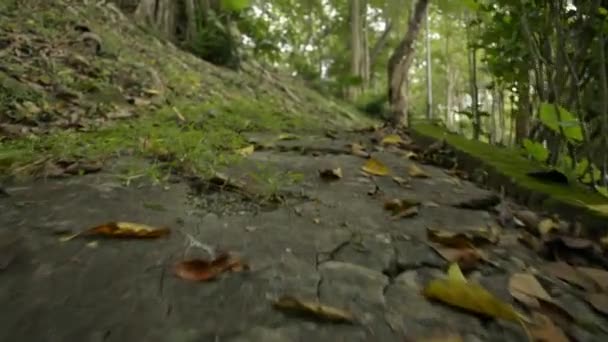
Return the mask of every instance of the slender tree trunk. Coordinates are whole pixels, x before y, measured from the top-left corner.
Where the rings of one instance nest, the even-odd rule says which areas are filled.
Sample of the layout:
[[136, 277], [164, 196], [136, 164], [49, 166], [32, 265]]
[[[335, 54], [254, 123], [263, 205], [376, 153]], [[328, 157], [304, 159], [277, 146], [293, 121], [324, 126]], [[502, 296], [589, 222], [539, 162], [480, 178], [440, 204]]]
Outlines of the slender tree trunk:
[[504, 145], [504, 141], [506, 126], [506, 121], [504, 110], [505, 103], [504, 100], [504, 91], [501, 87], [497, 89], [498, 102], [498, 106], [499, 126], [499, 139], [497, 142]]
[[518, 110], [515, 119], [515, 144], [520, 145], [524, 139], [528, 137], [529, 131], [531, 110], [529, 86], [529, 76], [527, 72], [524, 72], [517, 87], [518, 103]]
[[599, 59], [600, 64], [599, 68], [600, 78], [601, 109], [600, 109], [602, 117], [602, 141], [603, 151], [602, 155], [601, 184], [607, 186], [608, 181], [607, 177], [608, 169], [608, 79], [606, 67], [605, 34], [601, 29], [598, 37]]
[[361, 48], [363, 54], [361, 64], [361, 72], [363, 82], [362, 86], [362, 90], [364, 91], [369, 88], [370, 78], [370, 54], [368, 29], [367, 12], [367, 0], [363, 0], [361, 11], [362, 30], [361, 35], [362, 35]]
[[[361, 77], [361, 63], [362, 59], [361, 40], [361, 19], [360, 0], [350, 0], [350, 36], [351, 40], [350, 44], [351, 52], [351, 77]], [[357, 97], [360, 89], [360, 85], [349, 85], [349, 99], [354, 101]]]
[[433, 119], [433, 107], [432, 84], [432, 69], [431, 46], [430, 42], [431, 38], [430, 30], [429, 9], [427, 5], [425, 13], [426, 53], [426, 61], [427, 95], [427, 101], [426, 116], [427, 120]]
[[[481, 131], [481, 125], [479, 112], [478, 107], [478, 99], [477, 76], [476, 71], [477, 65], [477, 49], [475, 46], [469, 46], [468, 50], [469, 75], [469, 79], [470, 91], [472, 100], [471, 107], [471, 111], [473, 122], [473, 139], [479, 140]], [[467, 28], [467, 43], [471, 45], [471, 35], [470, 28]]]
[[391, 55], [388, 62], [388, 95], [391, 113], [391, 121], [394, 126], [409, 126], [408, 105], [407, 93], [403, 90], [407, 86], [408, 72], [413, 60], [415, 50], [413, 44], [420, 30], [420, 25], [429, 3], [429, 0], [418, 0], [415, 7], [414, 12], [409, 22], [407, 32], [399, 44], [395, 49]]

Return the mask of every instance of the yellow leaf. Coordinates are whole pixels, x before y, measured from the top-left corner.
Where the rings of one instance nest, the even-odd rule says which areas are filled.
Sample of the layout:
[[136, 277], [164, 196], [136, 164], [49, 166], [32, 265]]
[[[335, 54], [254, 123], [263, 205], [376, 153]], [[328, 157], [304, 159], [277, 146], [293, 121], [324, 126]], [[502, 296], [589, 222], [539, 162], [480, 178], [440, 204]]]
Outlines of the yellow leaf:
[[464, 277], [456, 264], [452, 264], [449, 270], [447, 279], [437, 279], [433, 280], [422, 290], [425, 297], [443, 302], [450, 305], [471, 311], [475, 313], [495, 318], [499, 318], [515, 322], [522, 322], [522, 316], [510, 305], [500, 300], [480, 285], [463, 281]]
[[538, 224], [538, 230], [541, 235], [542, 236], [546, 235], [554, 231], [559, 231], [559, 224], [552, 219], [548, 218], [543, 220]]
[[302, 313], [314, 316], [319, 319], [336, 322], [347, 322], [351, 323], [355, 321], [355, 316], [351, 313], [341, 309], [332, 307], [316, 302], [306, 301], [290, 296], [284, 296], [273, 302], [273, 306], [277, 309], [289, 312]]
[[367, 173], [375, 175], [382, 176], [389, 175], [390, 171], [387, 166], [386, 167], [383, 163], [373, 158], [371, 158], [367, 160], [367, 162], [362, 166], [362, 170]]
[[451, 263], [448, 269], [448, 279], [455, 281], [467, 282], [466, 278], [463, 274], [458, 264], [459, 263]]
[[250, 145], [243, 148], [236, 150], [236, 153], [244, 157], [251, 155], [254, 151], [255, 149], [254, 145]]
[[384, 137], [381, 142], [382, 145], [398, 145], [401, 143], [403, 143], [403, 141], [399, 135], [395, 134], [391, 134]]
[[437, 279], [430, 282], [424, 290], [423, 294], [428, 298], [438, 300], [451, 305], [477, 313], [495, 318], [500, 318], [511, 321], [519, 322], [520, 318], [516, 311], [509, 305], [498, 299], [492, 294], [479, 285], [472, 283], [448, 279]]
[[410, 177], [419, 178], [429, 178], [430, 176], [429, 174], [425, 172], [425, 171], [415, 164], [410, 164], [408, 168], [408, 173]]

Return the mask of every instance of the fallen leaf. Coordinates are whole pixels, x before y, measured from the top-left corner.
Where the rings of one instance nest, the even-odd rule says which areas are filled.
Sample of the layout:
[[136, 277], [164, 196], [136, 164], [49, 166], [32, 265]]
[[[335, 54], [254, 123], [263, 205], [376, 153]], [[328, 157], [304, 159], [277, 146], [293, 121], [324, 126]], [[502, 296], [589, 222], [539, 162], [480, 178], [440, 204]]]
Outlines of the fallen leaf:
[[433, 279], [423, 290], [423, 295], [428, 298], [435, 300], [479, 314], [494, 318], [499, 318], [515, 322], [522, 322], [522, 316], [510, 305], [497, 298], [491, 293], [481, 286], [477, 284], [464, 281], [458, 276], [453, 275], [458, 272], [451, 266], [453, 276], [446, 279]]
[[559, 224], [552, 219], [551, 218], [547, 218], [542, 220], [538, 223], [537, 229], [538, 228], [539, 235], [544, 236], [548, 235], [551, 233], [560, 231], [559, 230]]
[[298, 139], [298, 136], [294, 134], [288, 133], [283, 133], [278, 135], [277, 140], [294, 140]]
[[427, 238], [431, 241], [438, 243], [445, 246], [456, 248], [465, 248], [474, 246], [478, 246], [486, 244], [497, 244], [499, 237], [499, 230], [495, 227], [474, 229], [463, 232], [456, 232], [437, 229], [427, 228]]
[[531, 308], [537, 309], [540, 308], [539, 300], [550, 302], [552, 299], [546, 291], [534, 276], [534, 275], [526, 273], [515, 273], [510, 277], [508, 287], [509, 291], [514, 298]]
[[608, 271], [601, 269], [586, 267], [577, 267], [576, 269], [587, 277], [595, 282], [598, 288], [605, 292], [608, 292]]
[[410, 177], [417, 178], [428, 178], [431, 176], [427, 173], [421, 168], [415, 164], [410, 164], [408, 167], [408, 173]]
[[422, 206], [429, 208], [437, 208], [441, 206], [437, 203], [432, 201], [426, 201], [422, 203]]
[[409, 186], [409, 181], [403, 178], [398, 176], [394, 176], [393, 178], [392, 176], [393, 181], [398, 184], [398, 185], [402, 187], [406, 187]]
[[574, 267], [564, 262], [549, 262], [542, 266], [541, 269], [551, 275], [557, 278], [567, 282], [573, 285], [578, 286], [583, 289], [591, 292], [595, 292], [596, 286], [593, 280], [589, 278], [580, 272]]
[[591, 293], [586, 296], [586, 299], [593, 308], [599, 312], [605, 315], [608, 315], [608, 294], [604, 293]]
[[541, 342], [569, 342], [569, 339], [559, 327], [554, 324], [549, 317], [536, 313], [533, 316], [534, 321], [538, 323], [534, 325], [529, 325], [529, 330], [530, 334], [536, 341]]
[[451, 263], [458, 263], [459, 267], [466, 270], [475, 268], [474, 267], [481, 261], [485, 258], [480, 251], [474, 248], [453, 248], [436, 245], [432, 244], [430, 245], [442, 258]]
[[369, 158], [370, 156], [370, 154], [364, 150], [366, 149], [361, 145], [357, 143], [352, 143], [351, 145], [350, 143], [351, 153], [352, 154], [361, 157], [365, 158]]
[[175, 274], [182, 279], [194, 281], [206, 281], [213, 280], [221, 274], [227, 272], [238, 272], [249, 269], [248, 265], [243, 263], [240, 259], [228, 253], [222, 253], [211, 261], [200, 259], [185, 260], [177, 263], [174, 268]]
[[419, 211], [419, 206], [414, 206], [412, 207], [411, 207], [399, 212], [392, 217], [394, 219], [409, 218], [418, 215]]
[[367, 173], [379, 176], [384, 176], [389, 175], [390, 171], [387, 166], [386, 166], [378, 160], [373, 158], [371, 158], [367, 160], [367, 162], [362, 166], [362, 170]]
[[237, 150], [236, 149], [236, 153], [241, 156], [245, 157], [250, 155], [253, 154], [253, 153], [255, 149], [254, 145], [250, 145]]
[[157, 228], [142, 224], [129, 222], [111, 222], [91, 228], [77, 235], [92, 236], [102, 236], [112, 238], [159, 238], [168, 235], [171, 231], [167, 228]]
[[384, 137], [381, 142], [382, 145], [398, 145], [402, 143], [403, 143], [403, 141], [402, 139], [399, 135], [395, 134], [391, 134]]
[[319, 173], [320, 177], [325, 180], [337, 180], [342, 178], [343, 177], [341, 168], [337, 167], [339, 168], [319, 170]]
[[291, 296], [283, 296], [274, 302], [273, 303], [273, 307], [279, 310], [293, 313], [310, 315], [317, 319], [333, 322], [346, 323], [355, 323], [355, 318], [353, 314], [347, 311], [337, 308], [325, 305], [318, 302], [307, 301]]
[[449, 267], [447, 272], [448, 278], [449, 279], [453, 281], [464, 282], [466, 283], [467, 281], [466, 277], [465, 277], [457, 263], [451, 263]]

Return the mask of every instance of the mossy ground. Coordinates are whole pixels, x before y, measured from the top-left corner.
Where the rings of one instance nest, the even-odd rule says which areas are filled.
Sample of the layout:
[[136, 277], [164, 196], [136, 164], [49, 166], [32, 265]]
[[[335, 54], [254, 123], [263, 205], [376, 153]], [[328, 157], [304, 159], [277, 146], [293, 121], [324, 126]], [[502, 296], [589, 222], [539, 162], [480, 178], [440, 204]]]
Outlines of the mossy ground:
[[526, 173], [543, 169], [542, 165], [525, 157], [522, 152], [515, 149], [497, 147], [486, 143], [474, 141], [458, 135], [449, 133], [440, 127], [429, 123], [415, 123], [414, 130], [424, 135], [437, 139], [445, 139], [449, 144], [462, 151], [485, 162], [511, 178], [518, 184], [533, 191], [549, 195], [554, 199], [578, 205], [583, 205], [593, 208], [597, 208], [608, 205], [608, 199], [590, 190], [579, 184], [572, 183], [568, 186], [556, 185], [539, 181], [526, 175]]
[[[367, 125], [370, 121], [347, 105], [328, 99], [296, 82], [252, 68], [237, 72], [216, 67], [180, 50], [134, 24], [111, 5], [83, 5], [82, 1], [53, 0], [17, 6], [5, 2], [0, 18], [0, 53], [5, 62], [0, 73], [0, 121], [27, 131], [17, 137], [0, 140], [0, 175], [35, 174], [34, 169], [26, 167], [42, 158], [57, 159], [106, 159], [125, 154], [143, 156], [153, 161], [151, 173], [157, 174], [157, 166], [167, 170], [181, 169], [203, 174], [239, 157], [233, 151], [246, 145], [242, 133], [248, 131], [298, 132]], [[100, 38], [102, 50], [99, 56], [77, 47], [79, 33], [74, 31], [75, 25], [86, 26]], [[58, 88], [69, 90], [77, 99], [65, 99], [58, 95]], [[126, 119], [116, 115], [127, 112]]]

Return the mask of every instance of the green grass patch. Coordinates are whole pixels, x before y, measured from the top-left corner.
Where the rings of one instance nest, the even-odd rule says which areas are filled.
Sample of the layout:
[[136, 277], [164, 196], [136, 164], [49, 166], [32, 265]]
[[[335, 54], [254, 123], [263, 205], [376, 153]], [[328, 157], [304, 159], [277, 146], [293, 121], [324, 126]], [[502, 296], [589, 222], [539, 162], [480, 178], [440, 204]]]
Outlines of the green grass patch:
[[503, 148], [480, 142], [474, 141], [458, 135], [449, 133], [437, 126], [427, 123], [416, 123], [413, 128], [421, 134], [437, 139], [445, 139], [449, 144], [462, 151], [470, 155], [481, 159], [501, 172], [514, 179], [516, 183], [531, 190], [549, 195], [555, 199], [573, 204], [590, 206], [607, 205], [608, 199], [590, 190], [579, 184], [571, 184], [567, 186], [555, 185], [542, 182], [530, 177], [525, 174], [537, 170], [544, 168], [542, 164], [526, 158], [519, 149]]

